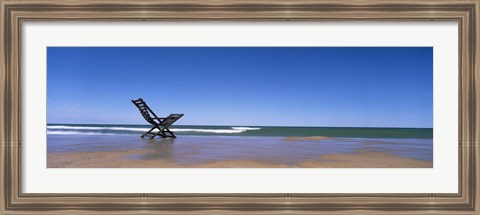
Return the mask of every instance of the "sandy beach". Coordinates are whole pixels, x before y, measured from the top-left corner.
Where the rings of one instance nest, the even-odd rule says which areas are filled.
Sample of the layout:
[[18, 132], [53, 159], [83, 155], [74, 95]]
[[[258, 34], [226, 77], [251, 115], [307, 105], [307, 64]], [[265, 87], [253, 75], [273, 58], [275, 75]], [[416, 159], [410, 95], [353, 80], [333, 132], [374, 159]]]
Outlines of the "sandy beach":
[[355, 153], [323, 155], [316, 159], [308, 160], [292, 165], [267, 163], [267, 162], [255, 160], [229, 160], [191, 164], [180, 164], [168, 159], [157, 159], [145, 160], [129, 159], [128, 157], [135, 154], [139, 155], [151, 153], [145, 150], [126, 150], [122, 151], [98, 152], [49, 153], [47, 163], [48, 168], [290, 168], [294, 167], [307, 168], [432, 168], [432, 162], [418, 160], [414, 159], [404, 158], [381, 152], [372, 152], [360, 151]]
[[341, 138], [316, 135], [310, 136], [288, 136], [284, 137], [254, 136], [220, 136], [183, 135], [175, 139], [165, 138], [167, 139], [158, 138], [154, 139], [142, 138], [134, 134], [104, 135], [84, 133], [67, 135], [55, 134], [48, 134], [47, 168], [429, 168], [433, 167], [432, 150], [432, 139], [391, 138]]

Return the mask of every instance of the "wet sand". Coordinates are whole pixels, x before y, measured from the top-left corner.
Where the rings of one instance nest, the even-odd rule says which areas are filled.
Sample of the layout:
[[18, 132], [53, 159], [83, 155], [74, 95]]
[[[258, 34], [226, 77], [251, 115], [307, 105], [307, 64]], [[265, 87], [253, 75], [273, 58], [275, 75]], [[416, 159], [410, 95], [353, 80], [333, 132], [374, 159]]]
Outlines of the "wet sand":
[[149, 150], [124, 150], [122, 151], [83, 152], [49, 153], [47, 157], [47, 167], [50, 168], [289, 168], [293, 167], [302, 168], [432, 168], [432, 162], [395, 156], [388, 153], [380, 152], [359, 151], [354, 153], [340, 154], [328, 154], [319, 156], [318, 159], [314, 159], [303, 161], [293, 165], [274, 163], [268, 163], [263, 161], [253, 160], [228, 160], [191, 164], [186, 164], [176, 163], [169, 159], [157, 159], [141, 160], [128, 158], [134, 155], [148, 154]]
[[322, 136], [306, 136], [302, 137], [292, 136], [290, 137], [286, 137], [285, 140], [290, 141], [300, 141], [311, 140], [315, 141], [322, 140], [329, 140], [334, 138]]
[[432, 162], [419, 160], [416, 159], [404, 158], [386, 153], [382, 152], [373, 152], [361, 151], [356, 153], [342, 154], [331, 154], [323, 155], [317, 160], [310, 160], [298, 163], [298, 167], [311, 168], [432, 168], [433, 166]]
[[320, 136], [263, 137], [245, 136], [183, 136], [173, 139], [144, 139], [134, 135], [56, 135], [48, 134], [47, 168], [431, 168], [433, 164], [432, 160], [432, 139], [381, 139], [351, 138], [336, 138]]

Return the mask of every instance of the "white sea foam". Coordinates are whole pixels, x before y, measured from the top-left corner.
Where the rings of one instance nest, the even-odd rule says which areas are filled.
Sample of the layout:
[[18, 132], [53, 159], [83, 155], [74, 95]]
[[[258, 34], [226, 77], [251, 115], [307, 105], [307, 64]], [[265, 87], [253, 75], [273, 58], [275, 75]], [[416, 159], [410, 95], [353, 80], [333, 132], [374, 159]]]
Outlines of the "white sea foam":
[[172, 131], [179, 132], [189, 132], [208, 133], [222, 133], [226, 134], [233, 133], [240, 133], [244, 132], [248, 130], [259, 130], [260, 128], [239, 127], [238, 127], [233, 127], [230, 129], [195, 129], [183, 128], [179, 128], [171, 129]]
[[232, 129], [239, 130], [259, 130], [262, 128], [247, 127], [232, 127]]
[[[104, 134], [106, 133], [88, 132], [79, 132], [78, 130], [104, 130], [125, 131], [135, 131], [146, 132], [149, 128], [142, 128], [120, 127], [112, 127], [78, 126], [71, 126], [55, 125], [47, 126], [48, 130], [49, 128], [48, 134]], [[175, 132], [181, 132], [179, 133], [186, 132], [207, 133], [228, 134], [241, 133], [246, 131], [255, 130], [259, 130], [262, 128], [248, 127], [232, 127], [229, 129], [216, 129], [204, 128], [206, 129], [198, 128], [175, 128], [169, 129]], [[75, 131], [69, 131], [73, 129]]]
[[53, 130], [47, 130], [47, 134], [62, 135], [117, 135], [113, 133], [109, 133], [93, 132], [89, 132], [71, 131], [65, 131], [57, 130], [51, 131]]
[[148, 128], [138, 128], [120, 127], [99, 127], [75, 126], [47, 126], [48, 129], [53, 129], [72, 130], [110, 130], [129, 131], [140, 131], [144, 132], [148, 131]]

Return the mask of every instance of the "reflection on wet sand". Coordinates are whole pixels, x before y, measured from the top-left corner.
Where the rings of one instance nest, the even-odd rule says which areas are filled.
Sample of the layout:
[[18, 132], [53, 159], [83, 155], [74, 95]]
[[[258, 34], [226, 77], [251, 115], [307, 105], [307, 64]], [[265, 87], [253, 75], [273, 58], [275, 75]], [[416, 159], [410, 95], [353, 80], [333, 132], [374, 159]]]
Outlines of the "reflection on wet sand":
[[117, 135], [113, 136], [85, 135], [72, 136], [48, 135], [48, 167], [159, 167], [211, 167], [215, 168], [234, 167], [250, 168], [263, 167], [267, 168], [274, 167], [373, 167], [432, 167], [432, 139], [382, 139], [348, 138], [320, 138], [316, 137], [306, 138], [256, 137], [214, 136], [183, 136], [176, 139], [141, 139], [134, 135]]

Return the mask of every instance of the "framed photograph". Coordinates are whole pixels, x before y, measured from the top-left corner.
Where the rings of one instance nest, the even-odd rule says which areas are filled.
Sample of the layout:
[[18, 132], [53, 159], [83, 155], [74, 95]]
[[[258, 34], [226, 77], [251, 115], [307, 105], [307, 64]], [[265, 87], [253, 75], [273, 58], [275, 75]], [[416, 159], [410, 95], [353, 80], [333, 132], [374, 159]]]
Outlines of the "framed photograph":
[[4, 102], [0, 114], [1, 153], [0, 208], [2, 214], [116, 213], [121, 214], [242, 214], [246, 213], [285, 214], [474, 214], [479, 212], [478, 118], [478, 18], [479, 1], [291, 1], [287, 2], [267, 1], [59, 1], [1, 1], [1, 84], [0, 97]]
[[[122, 168], [126, 167], [153, 168], [399, 168], [433, 168], [433, 47], [47, 47], [47, 168]], [[159, 117], [143, 98], [133, 99], [136, 95], [153, 100], [152, 104], [183, 113]], [[136, 108], [140, 112], [134, 119]]]

